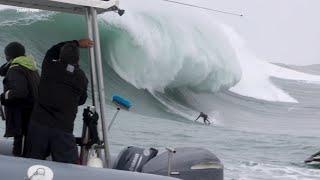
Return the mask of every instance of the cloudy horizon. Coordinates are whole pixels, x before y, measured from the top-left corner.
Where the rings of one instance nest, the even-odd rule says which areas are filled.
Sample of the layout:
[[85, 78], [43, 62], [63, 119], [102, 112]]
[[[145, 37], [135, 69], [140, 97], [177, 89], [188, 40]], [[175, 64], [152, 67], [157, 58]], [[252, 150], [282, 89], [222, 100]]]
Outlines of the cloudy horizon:
[[319, 23], [316, 23], [317, 17], [320, 17], [320, 13], [319, 9], [320, 5], [320, 0], [233, 0], [190, 0], [185, 2], [190, 2], [199, 5], [216, 9], [229, 11], [244, 14], [243, 18], [234, 17], [228, 15], [212, 13], [212, 15], [216, 17], [223, 22], [233, 27], [247, 42], [248, 47], [260, 58], [272, 62], [300, 65], [320, 64], [320, 54], [318, 49], [320, 48], [320, 27]]

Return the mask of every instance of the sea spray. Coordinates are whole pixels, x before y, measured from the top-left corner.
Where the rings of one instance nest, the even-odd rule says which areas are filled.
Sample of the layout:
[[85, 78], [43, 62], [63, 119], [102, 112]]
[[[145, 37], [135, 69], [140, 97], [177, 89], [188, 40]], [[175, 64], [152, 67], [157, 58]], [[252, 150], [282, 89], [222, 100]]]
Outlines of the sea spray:
[[160, 91], [162, 92], [166, 88], [189, 87], [197, 91], [216, 92], [222, 89], [228, 89], [237, 83], [241, 78], [241, 70], [235, 54], [227, 38], [218, 26], [213, 23], [209, 26], [201, 22], [197, 23], [193, 21], [182, 21], [173, 17], [162, 15], [152, 15], [144, 13], [136, 13], [132, 14], [128, 13], [124, 18], [107, 18], [109, 25], [105, 27], [112, 31], [117, 32], [116, 36], [110, 39], [112, 45], [109, 50], [112, 55], [111, 65], [115, 70], [122, 77], [138, 88]]

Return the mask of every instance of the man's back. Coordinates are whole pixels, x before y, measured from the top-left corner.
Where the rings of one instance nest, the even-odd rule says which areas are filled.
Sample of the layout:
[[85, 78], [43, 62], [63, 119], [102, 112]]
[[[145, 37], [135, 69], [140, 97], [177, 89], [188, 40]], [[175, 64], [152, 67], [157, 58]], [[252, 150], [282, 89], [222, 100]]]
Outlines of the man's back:
[[11, 91], [11, 98], [10, 98], [13, 102], [18, 101], [16, 105], [16, 106], [20, 106], [20, 105], [25, 108], [30, 108], [32, 109], [35, 102], [38, 96], [38, 87], [40, 79], [40, 77], [36, 68], [34, 64], [32, 67], [27, 67], [27, 65], [23, 65], [27, 61], [35, 61], [30, 57], [23, 56], [16, 58], [16, 60], [11, 63], [10, 62], [10, 66], [7, 71], [7, 72], [3, 81], [4, 89], [5, 92], [9, 90]]
[[84, 104], [87, 97], [86, 91], [87, 91], [88, 80], [87, 79], [84, 72], [80, 69], [78, 65], [72, 65], [59, 61], [59, 51], [65, 43], [61, 43], [49, 49], [47, 53], [42, 66], [42, 71], [40, 83], [39, 88], [39, 99], [34, 111], [32, 119], [42, 125], [61, 129], [67, 132], [71, 132], [72, 134], [74, 120], [76, 116], [77, 112], [78, 106]]
[[17, 42], [12, 42], [6, 46], [5, 51], [6, 58], [8, 62], [0, 68], [0, 75], [5, 77], [3, 81], [3, 87], [4, 91], [1, 95], [1, 102], [5, 109], [6, 129], [4, 137], [14, 137], [13, 148], [12, 153], [16, 156], [21, 156], [25, 155], [25, 149], [23, 144], [25, 144], [24, 137], [26, 136], [31, 114], [33, 109], [34, 103], [36, 102], [38, 95], [38, 87], [40, 79], [37, 69], [36, 65], [36, 61], [30, 56], [25, 56], [25, 50], [24, 46]]
[[79, 48], [91, 48], [93, 43], [89, 38], [77, 41], [71, 41], [59, 43], [48, 50], [42, 65], [42, 73], [39, 88], [39, 98], [32, 115], [31, 122], [29, 127], [26, 157], [37, 159], [45, 159], [50, 153], [53, 161], [69, 163], [77, 163], [78, 155], [78, 151], [75, 138], [73, 132], [74, 121], [77, 113], [78, 106], [85, 103], [87, 96], [87, 89], [88, 81], [84, 73], [79, 67], [80, 55]]

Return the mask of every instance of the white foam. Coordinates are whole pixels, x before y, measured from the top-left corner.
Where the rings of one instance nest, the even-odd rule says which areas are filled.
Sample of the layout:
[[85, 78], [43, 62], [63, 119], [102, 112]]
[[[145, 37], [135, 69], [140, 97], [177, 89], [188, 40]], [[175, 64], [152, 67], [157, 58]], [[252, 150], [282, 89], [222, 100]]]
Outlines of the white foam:
[[247, 49], [245, 43], [241, 37], [229, 27], [217, 21], [212, 16], [194, 13], [190, 16], [190, 12], [186, 13], [168, 10], [158, 11], [154, 8], [151, 10], [140, 10], [136, 7], [120, 18], [113, 16], [106, 15], [106, 21], [123, 33], [113, 44], [111, 65], [119, 75], [137, 88], [148, 89], [151, 91], [163, 91], [164, 88], [171, 87], [190, 87], [194, 90], [208, 92], [216, 92], [222, 89], [229, 89], [233, 92], [241, 95], [251, 97], [268, 101], [297, 103], [298, 101], [280, 88], [276, 86], [270, 81], [270, 77], [274, 77], [293, 80], [301, 80], [305, 82], [320, 83], [320, 77], [301, 73], [271, 64], [256, 57], [251, 51]]
[[12, 6], [0, 5], [0, 12], [1, 10], [10, 9], [14, 9], [14, 7]]
[[[180, 116], [190, 120], [193, 121], [196, 119], [199, 114], [200, 113], [193, 110], [183, 106], [165, 97], [158, 93], [154, 92], [150, 92], [157, 100], [168, 108], [167, 111], [171, 113], [176, 114]], [[200, 123], [202, 122], [200, 121], [199, 121]]]
[[0, 5], [0, 11], [3, 10], [13, 9], [18, 11], [19, 12], [38, 12], [42, 10], [28, 8], [24, 8], [12, 6], [2, 5]]
[[266, 179], [287, 180], [294, 180], [298, 179], [311, 180], [319, 179], [320, 175], [320, 171], [313, 169], [309, 169], [291, 166], [284, 166], [280, 165], [268, 164], [252, 162], [245, 162], [247, 163], [243, 163], [239, 166], [238, 166], [234, 169], [229, 169], [230, 171], [234, 171], [236, 175], [233, 178], [241, 180], [252, 180], [261, 179], [261, 177], [266, 177]]
[[168, 14], [160, 14], [149, 12], [137, 12], [135, 13], [129, 13], [125, 16], [120, 18], [115, 17], [106, 17], [107, 22], [112, 24], [113, 27], [117, 27], [122, 34], [112, 45], [111, 52], [108, 48], [108, 53], [112, 54], [112, 66], [120, 76], [138, 88], [161, 91], [167, 87], [191, 87], [196, 90], [210, 92], [215, 92], [223, 88], [228, 88], [232, 86], [240, 80], [241, 69], [235, 55], [234, 51], [227, 38], [219, 26], [213, 22], [197, 22], [190, 19], [186, 20], [178, 16], [174, 17]]
[[254, 54], [247, 49], [244, 42], [238, 34], [233, 31], [230, 27], [224, 26], [225, 31], [229, 36], [229, 38], [237, 52], [238, 59], [239, 59], [242, 70], [242, 77], [240, 81], [234, 87], [230, 88], [230, 91], [241, 95], [269, 101], [286, 102], [298, 103], [298, 101], [285, 92], [270, 81], [270, 77], [274, 77], [283, 79], [304, 81], [306, 83], [320, 83], [320, 76], [317, 76], [299, 72], [278, 66], [264, 61], [254, 56]]
[[4, 14], [3, 17], [5, 17], [1, 20], [0, 25], [1, 27], [6, 26], [25, 25], [29, 25], [35, 22], [44, 20], [48, 20], [51, 15], [55, 14], [55, 12], [44, 11], [35, 9], [25, 8], [20, 8], [9, 6], [0, 6], [0, 11], [4, 11], [8, 10], [13, 11], [11, 10], [16, 11], [16, 15], [12, 17], [12, 16]]

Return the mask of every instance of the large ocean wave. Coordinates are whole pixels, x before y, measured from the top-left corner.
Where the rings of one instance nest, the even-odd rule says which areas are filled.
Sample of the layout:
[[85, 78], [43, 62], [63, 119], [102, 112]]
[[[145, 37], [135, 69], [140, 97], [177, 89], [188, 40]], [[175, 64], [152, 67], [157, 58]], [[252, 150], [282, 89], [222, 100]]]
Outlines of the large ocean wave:
[[[220, 23], [210, 15], [200, 16], [196, 13], [173, 12], [175, 8], [157, 10], [158, 7], [152, 9], [136, 7], [127, 9], [127, 14], [121, 18], [109, 13], [100, 16], [100, 29], [107, 104], [111, 102], [111, 95], [116, 94], [129, 98], [133, 103], [133, 108], [128, 112], [122, 110], [111, 132], [111, 145], [120, 149], [128, 145], [151, 147], [178, 147], [195, 146], [204, 147], [214, 152], [223, 160], [227, 179], [285, 179], [314, 179], [319, 177], [319, 172], [303, 165], [303, 159], [318, 150], [319, 124], [319, 105], [320, 89], [319, 85], [305, 83], [318, 83], [320, 78], [271, 64], [257, 57], [247, 48], [244, 40], [230, 27]], [[86, 36], [85, 18], [80, 16], [60, 13], [17, 11], [13, 9], [2, 9], [0, 13], [0, 51], [11, 41], [18, 41], [25, 45], [28, 53], [34, 56], [40, 65], [46, 50], [55, 44], [62, 41], [82, 38]], [[185, 119], [194, 120], [200, 111], [206, 112], [214, 122], [214, 126], [198, 126]], [[81, 66], [89, 76], [89, 64], [86, 50], [81, 50]], [[81, 112], [76, 122], [75, 133], [81, 134]], [[107, 107], [107, 118], [111, 119], [115, 109], [110, 103]], [[129, 1], [130, 7], [137, 1]], [[271, 101], [291, 102], [287, 103], [269, 102]], [[1, 63], [5, 61], [0, 53]], [[4, 130], [2, 122], [0, 132]]]
[[112, 47], [109, 51], [111, 59], [111, 65], [116, 72], [124, 79], [132, 84], [136, 87], [150, 90], [163, 92], [165, 88], [189, 88], [197, 92], [209, 92], [213, 93], [223, 90], [230, 90], [235, 93], [245, 96], [268, 101], [285, 102], [292, 102], [297, 103], [298, 101], [272, 83], [269, 77], [275, 77], [283, 79], [301, 80], [307, 82], [319, 83], [320, 77], [301, 73], [271, 64], [256, 57], [250, 50], [246, 48], [246, 42], [230, 27], [217, 21], [209, 16], [202, 16], [196, 19], [194, 14], [181, 16], [172, 14], [169, 12], [163, 13], [137, 10], [136, 12], [129, 12], [126, 16], [122, 17], [104, 15], [107, 24], [106, 28], [110, 30], [115, 35], [110, 42]]
[[[169, 10], [165, 12], [134, 9], [121, 18], [108, 12], [100, 17], [100, 24], [103, 58], [105, 62], [105, 71], [106, 80], [113, 88], [121, 81], [118, 76], [136, 88], [135, 92], [147, 89], [154, 98], [176, 114], [183, 114], [177, 110], [181, 101], [177, 102], [172, 96], [167, 94], [168, 90], [187, 90], [196, 93], [214, 93], [229, 90], [237, 94], [267, 101], [298, 102], [297, 100], [271, 82], [269, 77], [298, 80], [316, 83], [320, 81], [319, 77], [297, 72], [268, 63], [258, 58], [246, 48], [245, 41], [230, 27], [220, 22], [208, 15], [199, 17], [195, 14], [175, 14]], [[43, 11], [29, 12], [19, 11], [12, 9], [2, 9], [0, 23], [1, 32], [0, 36], [2, 49], [9, 41], [19, 41], [25, 44], [29, 53], [41, 60], [47, 48], [53, 44], [61, 41], [80, 38], [86, 36], [85, 17]], [[126, 84], [120, 84], [121, 88], [114, 88], [115, 91], [123, 91], [127, 94], [132, 94], [122, 89], [130, 87]], [[81, 63], [87, 71], [89, 70], [88, 61]], [[171, 108], [168, 104], [172, 104], [176, 109]]]
[[232, 87], [241, 79], [241, 70], [235, 54], [227, 38], [218, 26], [213, 25], [207, 28], [205, 24], [180, 20], [166, 15], [155, 15], [143, 13], [138, 13], [132, 14], [128, 13], [124, 18], [113, 18], [105, 17], [110, 25], [106, 27], [115, 35], [110, 42], [112, 47], [108, 50], [111, 55], [111, 65], [120, 76], [138, 88], [147, 89], [151, 91], [162, 91], [166, 88], [188, 87], [199, 91], [214, 92]]

